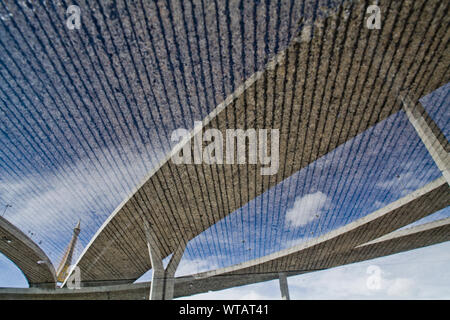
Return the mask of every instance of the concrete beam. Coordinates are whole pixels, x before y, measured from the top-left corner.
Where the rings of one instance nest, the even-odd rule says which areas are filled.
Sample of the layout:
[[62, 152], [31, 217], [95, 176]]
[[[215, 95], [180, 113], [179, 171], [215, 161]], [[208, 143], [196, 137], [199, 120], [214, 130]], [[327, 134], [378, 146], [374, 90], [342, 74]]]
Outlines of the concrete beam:
[[449, 143], [437, 125], [428, 114], [420, 102], [411, 101], [408, 95], [402, 95], [401, 98], [405, 112], [410, 122], [413, 126], [439, 169], [449, 185], [450, 185], [450, 156], [447, 150]]

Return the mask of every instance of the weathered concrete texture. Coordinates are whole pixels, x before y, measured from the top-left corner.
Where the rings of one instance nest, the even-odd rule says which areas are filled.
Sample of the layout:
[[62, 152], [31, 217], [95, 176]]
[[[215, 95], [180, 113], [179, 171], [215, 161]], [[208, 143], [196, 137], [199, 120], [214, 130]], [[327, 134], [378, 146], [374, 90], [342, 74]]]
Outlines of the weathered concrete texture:
[[55, 288], [56, 284], [56, 277], [54, 268], [51, 262], [44, 252], [28, 237], [21, 231], [4, 218], [0, 216], [0, 252], [16, 264], [18, 268], [22, 271], [28, 282], [30, 287], [40, 287]]
[[[95, 236], [79, 260], [83, 281], [133, 280], [138, 278], [151, 267], [147, 254], [145, 238], [141, 222], [143, 217], [155, 227], [158, 245], [164, 257], [172, 253], [180, 242], [186, 242], [243, 205], [348, 140], [401, 109], [398, 93], [400, 89], [408, 88], [408, 96], [415, 100], [448, 82], [450, 76], [448, 39], [450, 35], [448, 27], [450, 16], [444, 14], [447, 2], [436, 1], [379, 1], [384, 11], [382, 30], [369, 30], [365, 27], [366, 7], [364, 3], [346, 3], [338, 13], [315, 23], [312, 40], [302, 35], [278, 56], [280, 62], [269, 64], [265, 71], [254, 75], [204, 120], [202, 130], [217, 128], [223, 133], [227, 128], [265, 128], [280, 129], [280, 169], [275, 176], [260, 176], [260, 165], [176, 165], [167, 159], [153, 171], [135, 193], [117, 208]], [[280, 265], [272, 262], [252, 268], [251, 272], [274, 271], [281, 266], [287, 270], [298, 268], [299, 255], [294, 255]], [[348, 247], [356, 244], [352, 237], [347, 236], [339, 244], [331, 243], [308, 250], [308, 256], [327, 254], [337, 246]], [[301, 267], [310, 270], [316, 267], [309, 259], [304, 259]], [[416, 207], [424, 207], [425, 203], [418, 201]]]
[[[353, 249], [348, 253], [346, 259], [340, 265], [353, 263], [385, 256], [444, 242], [450, 240], [450, 218], [449, 218], [391, 233], [364, 245]], [[106, 300], [125, 299], [144, 300], [149, 298], [151, 282], [144, 283], [84, 288], [76, 290], [66, 289], [46, 290], [34, 288], [26, 289], [0, 288], [0, 299], [48, 299], [53, 300], [62, 299], [95, 299]], [[215, 291], [265, 281], [273, 280], [279, 278], [279, 273], [247, 274], [238, 274], [218, 275], [207, 278], [199, 278], [195, 275], [176, 278], [174, 298], [212, 291]], [[287, 277], [314, 271], [294, 271], [286, 272]]]

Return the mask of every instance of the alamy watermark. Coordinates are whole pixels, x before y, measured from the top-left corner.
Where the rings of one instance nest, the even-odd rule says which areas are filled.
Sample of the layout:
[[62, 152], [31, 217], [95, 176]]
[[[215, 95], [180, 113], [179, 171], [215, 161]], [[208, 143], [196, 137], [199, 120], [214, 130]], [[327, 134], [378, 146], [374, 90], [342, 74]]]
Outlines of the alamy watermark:
[[[378, 1], [375, 1], [375, 3], [367, 7], [366, 12], [369, 15], [366, 20], [366, 27], [371, 30], [376, 29], [381, 29], [381, 10], [378, 5]], [[81, 25], [81, 8], [77, 5], [71, 5], [66, 9], [66, 14], [68, 17], [66, 20], [66, 25], [68, 29], [72, 30], [76, 29], [80, 29]], [[8, 17], [1, 15], [2, 20], [6, 20]], [[301, 37], [306, 37], [303, 33]]]
[[66, 25], [69, 30], [80, 29], [81, 25], [81, 11], [79, 6], [75, 5], [71, 5], [66, 9], [66, 14], [70, 16], [66, 19]]
[[375, 4], [374, 4], [367, 7], [366, 13], [370, 15], [369, 16], [366, 21], [366, 27], [369, 29], [381, 29], [381, 10], [379, 6]]
[[71, 276], [68, 277], [66, 282], [67, 288], [72, 289], [81, 289], [81, 271], [79, 267], [75, 265], [71, 265], [69, 268], [69, 272], [67, 273]]
[[178, 164], [216, 164], [220, 165], [224, 164], [228, 165], [235, 164], [258, 164], [262, 166], [260, 170], [260, 175], [272, 175], [278, 173], [279, 163], [279, 129], [226, 129], [224, 138], [222, 131], [215, 129], [208, 129], [204, 131], [201, 127], [202, 122], [196, 121], [194, 128], [195, 133], [191, 139], [188, 129], [180, 128], [173, 130], [170, 141], [183, 144], [172, 156], [173, 163]]

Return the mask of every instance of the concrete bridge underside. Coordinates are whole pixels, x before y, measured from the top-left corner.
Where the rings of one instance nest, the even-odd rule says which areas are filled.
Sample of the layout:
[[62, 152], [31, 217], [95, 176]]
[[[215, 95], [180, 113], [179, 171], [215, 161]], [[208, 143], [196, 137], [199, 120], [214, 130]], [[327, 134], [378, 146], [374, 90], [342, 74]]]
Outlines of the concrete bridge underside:
[[[406, 97], [410, 105], [417, 103], [419, 98], [447, 83], [450, 78], [450, 52], [448, 46], [450, 17], [444, 15], [447, 10], [419, 10], [426, 2], [405, 0], [402, 5], [395, 1], [384, 0], [380, 5], [390, 9], [384, 14], [382, 30], [368, 30], [365, 26], [365, 4], [361, 1], [347, 1], [327, 17], [315, 21], [312, 35], [307, 34], [311, 29], [308, 21], [301, 21], [298, 37], [269, 63], [264, 70], [253, 75], [213, 111], [191, 135], [213, 128], [224, 133], [227, 128], [271, 128], [280, 130], [280, 169], [274, 176], [261, 176], [261, 165], [176, 165], [170, 160], [179, 145], [113, 213], [100, 229], [86, 248], [77, 264], [81, 269], [84, 286], [97, 286], [78, 290], [58, 289], [52, 292], [34, 288], [55, 288], [56, 280], [53, 265], [43, 251], [30, 239], [5, 219], [0, 218], [0, 250], [22, 270], [30, 285], [31, 289], [1, 289], [0, 298], [127, 298], [137, 299], [148, 296], [150, 284], [130, 284], [151, 268], [143, 222], [151, 223], [153, 241], [162, 257], [167, 257], [179, 247], [228, 215], [298, 171], [401, 109]], [[449, 219], [404, 231], [396, 230], [450, 205], [448, 184], [442, 177], [405, 197], [359, 220], [313, 240], [267, 256], [230, 267], [175, 279], [174, 297], [183, 296], [278, 278], [280, 272], [290, 275], [321, 270], [413, 249], [449, 240]], [[443, 135], [436, 135], [441, 148], [437, 159], [445, 159], [439, 167], [448, 182], [448, 143]], [[439, 7], [437, 0], [431, 0], [424, 8]], [[266, 105], [266, 113], [257, 112], [260, 105]], [[203, 197], [210, 190], [219, 197]], [[419, 118], [412, 107], [409, 118]], [[316, 103], [315, 95], [321, 96], [321, 103]]]
[[[436, 0], [426, 1], [425, 10], [420, 10], [426, 0], [400, 2], [383, 0], [379, 4], [388, 9], [383, 16], [383, 29], [371, 31], [365, 27], [365, 1], [346, 2], [331, 15], [315, 23], [311, 37], [307, 36], [308, 22], [304, 20], [299, 36], [262, 71], [253, 75], [206, 118], [200, 130], [215, 128], [223, 132], [231, 128], [271, 128], [280, 130], [280, 169], [275, 176], [261, 176], [259, 165], [175, 165], [171, 160], [172, 152], [121, 205], [113, 212], [88, 245], [77, 263], [86, 283], [132, 283], [152, 267], [148, 256], [146, 239], [142, 221], [146, 220], [155, 228], [154, 240], [163, 258], [175, 251], [179, 243], [185, 243], [242, 206], [342, 144], [403, 108], [398, 94], [407, 87], [406, 94], [414, 102], [448, 82], [450, 78], [450, 51], [447, 45], [449, 39], [448, 26], [450, 18], [442, 9], [435, 14], [426, 8], [445, 5]], [[279, 258], [280, 264], [272, 262], [247, 267], [248, 273], [273, 272], [281, 265], [287, 270], [304, 269], [310, 270], [345, 263], [346, 255], [332, 253], [332, 249], [339, 245], [340, 250], [353, 250], [355, 246], [374, 239], [383, 234], [371, 228], [358, 242], [352, 237], [342, 237], [325, 244], [317, 244], [314, 250]], [[326, 260], [305, 260], [312, 265], [299, 266], [296, 262], [303, 256], [309, 256], [313, 251]], [[203, 197], [210, 190], [221, 197]], [[266, 113], [257, 112], [260, 105], [266, 105]], [[396, 230], [386, 223], [384, 233]], [[324, 96], [318, 104], [313, 95]], [[367, 225], [372, 228], [382, 221]], [[134, 252], [133, 260], [129, 258], [129, 252]], [[424, 199], [431, 209], [433, 204]], [[417, 218], [426, 212], [417, 212]], [[315, 91], [316, 83], [322, 84]], [[420, 208], [427, 205], [416, 203]], [[192, 136], [199, 133], [193, 130]], [[221, 187], [227, 188], [227, 194]]]

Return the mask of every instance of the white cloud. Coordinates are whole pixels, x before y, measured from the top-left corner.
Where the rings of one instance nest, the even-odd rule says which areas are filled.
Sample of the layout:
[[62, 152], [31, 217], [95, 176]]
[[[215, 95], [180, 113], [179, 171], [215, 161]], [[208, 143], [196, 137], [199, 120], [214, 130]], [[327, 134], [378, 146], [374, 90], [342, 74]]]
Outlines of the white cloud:
[[430, 177], [433, 177], [436, 172], [436, 168], [432, 167], [425, 169], [421, 167], [420, 173], [416, 168], [419, 168], [417, 163], [409, 161], [401, 166], [403, 172], [389, 179], [377, 182], [375, 185], [378, 189], [384, 190], [395, 196], [393, 200], [390, 199], [383, 201], [376, 199], [372, 207], [373, 211], [379, 209], [387, 205], [394, 200], [407, 195], [423, 187], [426, 183], [430, 182]]
[[314, 193], [306, 195], [296, 199], [293, 207], [286, 212], [286, 223], [294, 227], [298, 227], [303, 226], [312, 221], [316, 219], [328, 209], [331, 203], [327, 195], [319, 191]]
[[382, 201], [376, 200], [373, 205], [373, 210], [377, 210], [384, 207], [388, 205], [389, 202], [387, 201]]
[[407, 172], [401, 174], [394, 178], [385, 181], [379, 182], [375, 185], [379, 188], [384, 189], [392, 189], [399, 186], [408, 186], [408, 189], [416, 189], [423, 185], [423, 181], [417, 178], [417, 173], [411, 172]]
[[[143, 154], [138, 155], [129, 150], [120, 151], [121, 155], [115, 150], [95, 150], [98, 159], [95, 163], [87, 158], [52, 170], [40, 171], [40, 174], [32, 173], [22, 176], [19, 180], [3, 176], [0, 180], [0, 197], [14, 206], [4, 215], [7, 219], [38, 243], [42, 241], [42, 247], [52, 261], [57, 265], [65, 245], [64, 241], [68, 242], [72, 234], [72, 230], [78, 220], [82, 219], [81, 232], [91, 237], [101, 224], [120, 203], [145, 176], [155, 159], [149, 159]], [[148, 168], [142, 165], [143, 158]], [[121, 161], [120, 156], [129, 161]], [[156, 155], [161, 159], [161, 152]]]
[[[403, 172], [392, 178], [376, 183], [376, 187], [385, 190], [387, 190], [399, 196], [404, 196], [424, 186], [429, 180], [436, 172], [436, 168], [432, 166], [428, 168], [421, 166], [415, 162], [408, 161], [404, 163], [401, 167]], [[420, 168], [420, 172], [416, 169]]]
[[387, 290], [387, 294], [390, 296], [401, 298], [410, 296], [414, 293], [415, 289], [415, 284], [414, 280], [407, 278], [398, 278], [394, 280], [393, 280]]
[[213, 257], [209, 258], [211, 259], [183, 259], [181, 260], [176, 272], [176, 276], [190, 275], [206, 271], [218, 269], [220, 267], [215, 263], [211, 261], [217, 261], [217, 259], [213, 259]]
[[316, 237], [309, 235], [305, 235], [305, 236], [298, 238], [290, 240], [284, 241], [281, 243], [282, 249], [285, 249], [293, 247], [310, 240], [314, 239]]
[[358, 270], [356, 271], [346, 267], [339, 267], [317, 273], [313, 273], [289, 278], [289, 282], [292, 298], [299, 299], [298, 293], [304, 292], [300, 295], [300, 299], [325, 299], [329, 298], [336, 299], [348, 299], [355, 296], [362, 298], [367, 298], [373, 293], [367, 286], [367, 274], [365, 269]]

